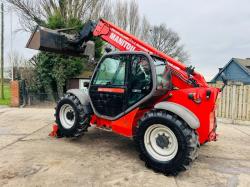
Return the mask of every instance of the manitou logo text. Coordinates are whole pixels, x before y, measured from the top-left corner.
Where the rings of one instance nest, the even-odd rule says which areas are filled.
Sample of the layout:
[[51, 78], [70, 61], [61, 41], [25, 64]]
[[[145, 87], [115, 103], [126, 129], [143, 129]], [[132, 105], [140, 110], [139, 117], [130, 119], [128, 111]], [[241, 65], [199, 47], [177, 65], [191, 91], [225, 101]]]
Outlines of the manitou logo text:
[[135, 51], [135, 49], [136, 47], [131, 45], [130, 43], [116, 35], [117, 34], [111, 33], [110, 38], [111, 39], [117, 43], [122, 46], [128, 51]]

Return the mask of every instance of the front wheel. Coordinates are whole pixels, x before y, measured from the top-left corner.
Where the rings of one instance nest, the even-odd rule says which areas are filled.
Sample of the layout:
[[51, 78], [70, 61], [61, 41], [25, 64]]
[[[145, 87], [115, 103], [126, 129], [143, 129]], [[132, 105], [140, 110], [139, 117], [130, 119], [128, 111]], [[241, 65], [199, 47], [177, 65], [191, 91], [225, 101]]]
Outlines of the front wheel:
[[184, 121], [175, 115], [162, 110], [154, 110], [146, 113], [143, 118], [139, 121], [138, 126], [136, 133], [135, 139], [139, 150], [141, 159], [144, 161], [146, 166], [158, 172], [161, 172], [167, 175], [171, 174], [174, 175], [181, 171], [186, 170], [197, 156], [199, 146], [198, 137], [195, 131], [188, 126]]
[[57, 105], [55, 114], [56, 120], [57, 126], [58, 124], [59, 132], [60, 136], [71, 137], [76, 137], [80, 136], [86, 131], [89, 126], [90, 118], [87, 114], [84, 113], [84, 109], [79, 100], [77, 97], [71, 94], [68, 94], [60, 100]]

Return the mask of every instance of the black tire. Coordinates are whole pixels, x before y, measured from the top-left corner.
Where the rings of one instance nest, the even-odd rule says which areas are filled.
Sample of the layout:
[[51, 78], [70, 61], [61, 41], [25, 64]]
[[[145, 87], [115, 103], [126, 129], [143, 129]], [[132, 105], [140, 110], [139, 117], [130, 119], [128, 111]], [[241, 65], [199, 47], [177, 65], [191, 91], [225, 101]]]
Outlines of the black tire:
[[[71, 94], [67, 94], [58, 102], [55, 113], [56, 120], [56, 124], [57, 124], [59, 129], [58, 136], [61, 137], [78, 137], [82, 135], [83, 135], [84, 132], [86, 132], [89, 126], [90, 120], [90, 116], [84, 113], [84, 109], [79, 100], [77, 97]], [[73, 110], [72, 112], [74, 116], [74, 122], [71, 128], [65, 128], [61, 121], [62, 116], [60, 116], [60, 111], [63, 106], [66, 106], [64, 105], [69, 105], [71, 106]]]
[[[135, 140], [138, 150], [140, 153], [140, 158], [145, 162], [145, 166], [154, 170], [154, 171], [163, 173], [166, 175], [177, 175], [181, 171], [183, 171], [189, 168], [193, 160], [197, 159], [199, 146], [198, 136], [195, 130], [191, 129], [186, 122], [174, 114], [163, 110], [153, 110], [148, 112], [139, 120], [135, 136]], [[169, 128], [174, 134], [177, 140], [178, 144], [178, 149], [175, 154], [177, 154], [171, 160], [165, 161], [158, 160], [153, 157], [147, 150], [145, 146], [144, 139], [144, 135], [148, 128], [155, 124], [160, 124], [165, 126]]]

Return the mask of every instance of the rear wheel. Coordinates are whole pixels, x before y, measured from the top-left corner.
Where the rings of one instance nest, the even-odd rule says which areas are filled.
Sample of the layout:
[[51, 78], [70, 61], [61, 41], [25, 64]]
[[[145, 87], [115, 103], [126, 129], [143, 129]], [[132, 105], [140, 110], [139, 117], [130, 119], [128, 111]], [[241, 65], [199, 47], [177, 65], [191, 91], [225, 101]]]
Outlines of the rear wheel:
[[154, 110], [145, 114], [143, 118], [139, 122], [136, 132], [135, 140], [138, 148], [140, 152], [140, 158], [144, 161], [146, 166], [158, 172], [161, 172], [167, 175], [171, 174], [175, 175], [179, 172], [185, 170], [190, 166], [192, 162], [197, 156], [199, 146], [198, 137], [195, 131], [188, 126], [184, 121], [175, 115], [161, 110]]
[[61, 136], [72, 137], [76, 137], [80, 136], [86, 131], [89, 126], [90, 118], [91, 117], [84, 113], [84, 109], [79, 100], [77, 97], [71, 94], [68, 94], [60, 100], [57, 105], [55, 115], [57, 124], [59, 129], [59, 135]]

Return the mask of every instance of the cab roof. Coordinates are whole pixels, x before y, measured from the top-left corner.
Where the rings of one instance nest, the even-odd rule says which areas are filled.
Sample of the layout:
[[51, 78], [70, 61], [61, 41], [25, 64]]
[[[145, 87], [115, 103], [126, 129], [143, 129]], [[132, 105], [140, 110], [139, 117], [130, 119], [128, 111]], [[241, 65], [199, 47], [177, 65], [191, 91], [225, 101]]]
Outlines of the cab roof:
[[115, 52], [110, 52], [105, 55], [112, 55], [127, 54], [140, 54], [148, 56], [146, 55], [148, 55], [155, 58], [161, 59], [165, 61], [167, 60], [165, 59], [160, 57], [154, 54], [152, 54], [142, 51], [113, 51]]

